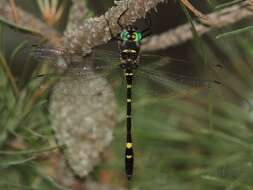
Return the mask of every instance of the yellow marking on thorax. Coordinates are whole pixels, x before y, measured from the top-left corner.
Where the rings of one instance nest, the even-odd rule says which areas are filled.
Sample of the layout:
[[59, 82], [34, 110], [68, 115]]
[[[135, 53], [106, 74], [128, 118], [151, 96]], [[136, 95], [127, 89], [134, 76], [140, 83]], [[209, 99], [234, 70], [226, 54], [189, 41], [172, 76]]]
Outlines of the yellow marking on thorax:
[[130, 118], [131, 118], [131, 115], [128, 115], [125, 117]]
[[126, 143], [126, 147], [129, 149], [132, 148], [133, 144], [131, 143]]
[[127, 53], [129, 52], [132, 53], [136, 53], [136, 50], [132, 49], [125, 49], [121, 52]]
[[131, 88], [133, 86], [131, 85], [127, 85], [127, 88]]
[[133, 76], [133, 73], [125, 73], [125, 76]]
[[131, 99], [127, 99], [127, 102], [131, 102]]

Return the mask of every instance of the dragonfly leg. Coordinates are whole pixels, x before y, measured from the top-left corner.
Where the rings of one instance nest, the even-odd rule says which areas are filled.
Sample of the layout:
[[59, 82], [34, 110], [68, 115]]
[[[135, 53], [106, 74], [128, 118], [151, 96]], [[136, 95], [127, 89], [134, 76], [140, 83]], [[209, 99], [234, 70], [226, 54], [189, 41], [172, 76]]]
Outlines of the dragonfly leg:
[[106, 21], [108, 26], [111, 38], [111, 40], [121, 41], [120, 34], [117, 34], [115, 37], [114, 34], [112, 32], [109, 22], [109, 21], [106, 17], [105, 19]]
[[151, 35], [152, 33], [151, 25], [152, 27], [151, 19], [149, 16], [148, 19], [145, 19], [146, 27], [146, 28], [141, 31], [142, 35], [142, 38], [144, 38]]

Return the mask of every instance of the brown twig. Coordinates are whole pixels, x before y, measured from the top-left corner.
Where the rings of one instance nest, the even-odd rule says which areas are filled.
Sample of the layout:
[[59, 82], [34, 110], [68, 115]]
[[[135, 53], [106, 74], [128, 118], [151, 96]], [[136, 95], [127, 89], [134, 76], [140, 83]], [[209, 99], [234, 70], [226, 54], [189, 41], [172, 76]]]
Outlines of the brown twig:
[[15, 0], [10, 0], [11, 7], [14, 21], [16, 22], [14, 23], [18, 23], [18, 16], [16, 6]]
[[[44, 1], [38, 0], [37, 3], [41, 13], [44, 19], [44, 20], [48, 25], [53, 26], [58, 23], [62, 16], [64, 12], [64, 4], [66, 4], [66, 1], [58, 1], [42, 0]], [[60, 2], [64, 2], [62, 4], [58, 3]]]
[[17, 96], [20, 94], [20, 91], [16, 83], [15, 78], [12, 73], [7, 63], [6, 62], [6, 61], [2, 54], [0, 52], [0, 65], [2, 65], [4, 72], [5, 70], [6, 75], [10, 82], [14, 93], [16, 97]]
[[187, 0], [180, 0], [187, 8], [197, 16], [204, 19], [207, 19], [207, 16], [205, 15], [197, 9]]
[[[230, 25], [248, 17], [253, 16], [253, 10], [251, 9], [252, 5], [252, 0], [247, 0], [232, 6], [210, 14], [208, 16], [208, 20], [202, 20], [202, 23], [194, 22], [196, 30], [199, 35], [203, 35], [211, 30], [217, 28], [221, 28]], [[185, 42], [192, 39], [193, 36], [190, 24], [185, 24], [156, 36], [151, 37], [145, 41], [145, 43], [142, 47], [142, 51], [153, 51], [163, 49], [177, 45]]]
[[29, 113], [37, 102], [39, 98], [40, 98], [47, 92], [54, 82], [52, 81], [47, 81], [43, 83], [42, 83], [39, 88], [35, 90], [35, 91], [30, 98], [30, 101], [27, 103], [26, 108], [27, 113]]

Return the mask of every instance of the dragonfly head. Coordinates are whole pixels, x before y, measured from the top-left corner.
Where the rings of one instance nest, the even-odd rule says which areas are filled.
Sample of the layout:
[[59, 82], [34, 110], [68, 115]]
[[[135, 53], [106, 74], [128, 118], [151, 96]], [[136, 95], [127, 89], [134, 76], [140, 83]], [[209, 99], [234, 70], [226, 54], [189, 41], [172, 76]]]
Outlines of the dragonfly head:
[[138, 31], [136, 27], [129, 25], [120, 33], [121, 40], [124, 42], [130, 42], [139, 43], [141, 41], [142, 37], [141, 32]]

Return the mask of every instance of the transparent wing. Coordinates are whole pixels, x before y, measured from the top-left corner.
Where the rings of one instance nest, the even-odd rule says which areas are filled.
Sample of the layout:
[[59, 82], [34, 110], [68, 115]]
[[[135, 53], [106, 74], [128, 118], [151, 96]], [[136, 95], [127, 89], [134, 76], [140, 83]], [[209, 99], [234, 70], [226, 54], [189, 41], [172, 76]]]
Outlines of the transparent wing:
[[[194, 76], [189, 70], [185, 73], [186, 69], [192, 66], [191, 62], [185, 60], [155, 55], [141, 54], [139, 61], [139, 66], [136, 71], [136, 77], [139, 79], [150, 79], [164, 85], [168, 88], [188, 86], [201, 86], [205, 87], [212, 83], [220, 83], [217, 81], [212, 81]], [[71, 54], [67, 51], [63, 49], [59, 48], [45, 48], [38, 46], [33, 46], [32, 52], [34, 57], [39, 60], [55, 61], [60, 58], [62, 58], [70, 64], [68, 65], [78, 65], [81, 71], [86, 73], [93, 72], [98, 72], [99, 74], [108, 78], [112, 77], [114, 73], [121, 72], [119, 67], [120, 63], [120, 56], [118, 52], [114, 51], [95, 49], [93, 51], [89, 56], [82, 56], [82, 52], [76, 52]], [[184, 74], [178, 74], [177, 72], [184, 70]], [[93, 78], [87, 78], [88, 80]]]
[[212, 84], [218, 84], [221, 83], [217, 80], [212, 80], [208, 79], [206, 74], [207, 70], [204, 70], [204, 67], [200, 64], [195, 64], [185, 60], [175, 59], [169, 57], [165, 57], [153, 55], [143, 55], [140, 59], [140, 63], [137, 71], [137, 75], [142, 75], [146, 78], [150, 78], [158, 82], [160, 82], [169, 86], [180, 86], [178, 85], [184, 86], [207, 87]]
[[188, 61], [153, 55], [143, 55], [140, 59], [139, 67], [135, 70], [135, 82], [138, 89], [136, 90], [141, 91], [138, 87], [142, 87], [142, 94], [146, 94], [155, 95], [154, 98], [163, 97], [170, 97], [172, 93], [188, 94], [192, 94], [192, 92], [205, 92], [211, 89], [222, 86], [221, 82], [217, 80], [209, 79], [207, 73], [203, 68], [204, 67], [198, 68], [199, 65], [192, 63]]
[[69, 67], [78, 67], [82, 73], [97, 72], [102, 76], [106, 76], [113, 72], [119, 68], [119, 59], [117, 54], [109, 51], [97, 50], [99, 51], [94, 51], [89, 55], [83, 56], [81, 50], [80, 52], [70, 53], [66, 50], [61, 48], [42, 47], [38, 45], [33, 45], [29, 50], [29, 52], [32, 56], [35, 59], [40, 62], [44, 62], [44, 61], [52, 63], [58, 65], [59, 61], [64, 60], [68, 66]]
[[58, 57], [67, 55], [67, 53], [64, 49], [60, 48], [43, 47], [37, 44], [33, 44], [30, 46], [26, 47], [24, 51], [30, 54], [34, 59], [39, 60], [52, 60], [57, 58]]
[[167, 57], [152, 55], [144, 55], [140, 58], [140, 62], [138, 70], [139, 71], [143, 73], [147, 73], [152, 77], [150, 78], [155, 77], [157, 81], [160, 77], [162, 79], [166, 78], [170, 80], [177, 81], [181, 83], [183, 83], [191, 85], [206, 85], [210, 82], [213, 82], [205, 78], [200, 76], [198, 72], [199, 69], [202, 72], [204, 72], [203, 67], [203, 65], [199, 64], [195, 64], [189, 61]]
[[[199, 75], [196, 75], [196, 66], [200, 66], [202, 65], [197, 65], [191, 62], [186, 60], [173, 58], [164, 56], [144, 54], [141, 54], [139, 60], [139, 65], [136, 71], [137, 73], [137, 77], [139, 78], [143, 77], [152, 79], [158, 82], [164, 83], [170, 81], [170, 83], [174, 82], [181, 83], [186, 85], [199, 86], [207, 86], [214, 83], [219, 83], [219, 81], [211, 80], [202, 77], [201, 79]], [[105, 50], [99, 50], [95, 51], [96, 59], [99, 63], [100, 61], [104, 62], [106, 61], [113, 65], [116, 63], [116, 65], [120, 64], [119, 61], [119, 53]]]
[[110, 51], [97, 49], [94, 49], [90, 55], [86, 55], [84, 56], [82, 50], [73, 52], [75, 53], [71, 53], [67, 50], [62, 48], [60, 48], [42, 47], [42, 46], [35, 44], [28, 48], [26, 48], [26, 51], [30, 52], [35, 59], [42, 60], [53, 60], [57, 58], [58, 57], [62, 57], [71, 62], [79, 62], [86, 57], [92, 56], [93, 59], [99, 62], [104, 62], [102, 63], [109, 62], [119, 62], [119, 56], [117, 52]]

